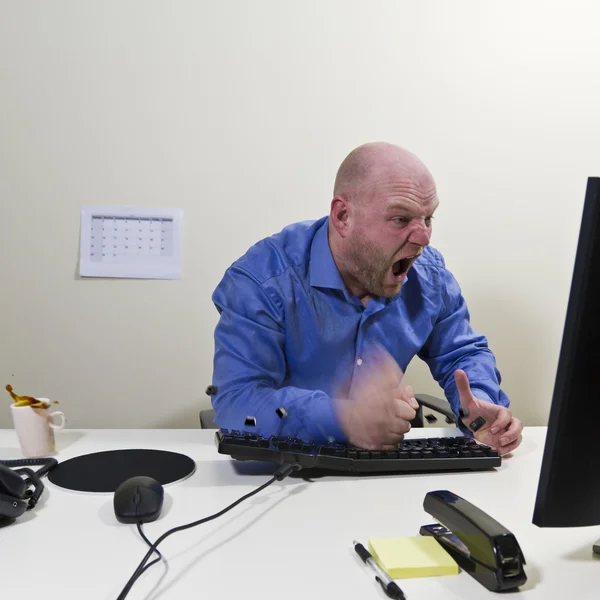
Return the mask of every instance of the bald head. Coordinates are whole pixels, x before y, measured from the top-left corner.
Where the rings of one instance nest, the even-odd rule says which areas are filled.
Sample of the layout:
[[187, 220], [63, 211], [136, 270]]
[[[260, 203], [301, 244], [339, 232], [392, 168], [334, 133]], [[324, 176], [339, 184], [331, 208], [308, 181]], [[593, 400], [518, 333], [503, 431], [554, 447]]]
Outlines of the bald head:
[[328, 239], [333, 258], [348, 290], [365, 302], [372, 296], [390, 297], [398, 293], [408, 270], [430, 241], [433, 215], [438, 205], [437, 193], [434, 180], [426, 167], [415, 155], [400, 147], [387, 143], [378, 142], [363, 145], [353, 150], [340, 165], [336, 178], [329, 219]]
[[339, 167], [334, 184], [334, 196], [341, 197], [347, 200], [363, 199], [366, 191], [376, 183], [392, 178], [401, 179], [412, 185], [420, 187], [430, 187], [434, 186], [433, 178], [426, 167], [417, 156], [398, 146], [383, 142], [375, 142], [362, 145], [351, 151]]

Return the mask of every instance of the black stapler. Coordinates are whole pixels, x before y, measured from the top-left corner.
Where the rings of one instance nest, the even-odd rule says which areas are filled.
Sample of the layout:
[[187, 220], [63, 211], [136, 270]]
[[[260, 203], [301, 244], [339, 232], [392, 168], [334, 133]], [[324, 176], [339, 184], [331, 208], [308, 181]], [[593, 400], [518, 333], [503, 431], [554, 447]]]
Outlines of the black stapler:
[[433, 536], [453, 558], [461, 568], [472, 576], [490, 591], [499, 592], [514, 590], [525, 583], [527, 579], [523, 566], [526, 561], [515, 536], [508, 530], [483, 511], [461, 497], [449, 491], [440, 490], [427, 493], [423, 505], [425, 511], [433, 516], [440, 523], [422, 526], [419, 534]]

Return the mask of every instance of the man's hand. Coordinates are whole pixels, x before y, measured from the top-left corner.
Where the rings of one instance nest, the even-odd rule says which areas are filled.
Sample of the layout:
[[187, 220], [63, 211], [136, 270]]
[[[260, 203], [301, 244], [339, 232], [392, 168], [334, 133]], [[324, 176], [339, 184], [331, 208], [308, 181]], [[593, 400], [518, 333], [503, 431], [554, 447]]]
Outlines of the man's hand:
[[418, 407], [411, 387], [402, 383], [403, 375], [402, 371], [394, 359], [381, 348], [364, 363], [352, 384], [349, 399], [339, 401], [337, 405], [340, 423], [350, 442], [355, 446], [367, 449], [392, 448], [398, 445], [404, 438], [404, 434], [410, 430], [410, 422], [415, 418]]
[[501, 455], [507, 455], [521, 444], [523, 424], [519, 419], [515, 418], [507, 408], [482, 400], [478, 400], [472, 393], [467, 375], [463, 370], [455, 370], [455, 380], [459, 395], [461, 408], [468, 408], [468, 416], [462, 418], [462, 422], [471, 429], [470, 424], [481, 416], [485, 420], [485, 424], [473, 432], [475, 438], [482, 443], [490, 446], [497, 450]]

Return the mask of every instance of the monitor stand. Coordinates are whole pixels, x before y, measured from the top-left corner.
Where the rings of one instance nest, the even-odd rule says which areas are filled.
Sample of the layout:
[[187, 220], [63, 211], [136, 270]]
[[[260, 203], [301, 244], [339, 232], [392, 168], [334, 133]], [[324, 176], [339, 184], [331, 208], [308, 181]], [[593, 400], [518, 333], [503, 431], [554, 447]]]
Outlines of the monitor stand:
[[597, 540], [593, 546], [593, 552], [600, 555], [600, 539], [598, 540]]

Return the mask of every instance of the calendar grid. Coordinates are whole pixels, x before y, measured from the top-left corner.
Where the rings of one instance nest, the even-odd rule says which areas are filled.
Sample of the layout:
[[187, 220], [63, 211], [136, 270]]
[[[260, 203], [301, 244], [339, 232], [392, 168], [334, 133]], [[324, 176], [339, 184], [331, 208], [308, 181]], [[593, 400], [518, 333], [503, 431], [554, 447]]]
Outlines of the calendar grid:
[[182, 225], [183, 213], [182, 209], [117, 206], [83, 206], [81, 212], [80, 267], [80, 275], [86, 277], [103, 277], [165, 279], [182, 279]]
[[90, 259], [95, 262], [109, 262], [123, 257], [146, 256], [162, 256], [169, 257], [173, 255], [173, 219], [161, 217], [133, 217], [105, 215], [93, 215], [91, 225]]

